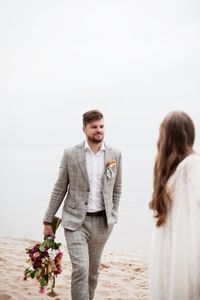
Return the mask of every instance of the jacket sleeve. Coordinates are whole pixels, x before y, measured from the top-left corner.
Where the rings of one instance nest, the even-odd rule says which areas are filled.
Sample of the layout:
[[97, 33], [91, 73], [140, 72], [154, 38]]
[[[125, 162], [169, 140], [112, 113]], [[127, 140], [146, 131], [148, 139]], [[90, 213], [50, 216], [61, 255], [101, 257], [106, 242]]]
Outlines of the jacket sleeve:
[[65, 150], [61, 161], [59, 171], [57, 180], [52, 191], [51, 196], [47, 210], [44, 217], [43, 221], [51, 223], [63, 200], [66, 194], [68, 188], [69, 180], [67, 164], [68, 155], [66, 150]]

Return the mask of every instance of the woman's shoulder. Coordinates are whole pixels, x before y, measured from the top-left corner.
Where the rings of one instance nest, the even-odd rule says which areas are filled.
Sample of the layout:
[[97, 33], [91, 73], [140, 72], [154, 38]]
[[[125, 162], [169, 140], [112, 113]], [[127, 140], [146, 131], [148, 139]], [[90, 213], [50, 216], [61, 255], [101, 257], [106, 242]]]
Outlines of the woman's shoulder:
[[180, 183], [182, 184], [182, 180], [183, 181], [187, 180], [188, 176], [194, 176], [191, 174], [195, 174], [195, 177], [200, 177], [200, 156], [197, 154], [191, 154], [181, 161], [176, 169], [176, 170], [169, 179], [168, 184], [168, 188], [172, 189], [175, 184], [179, 182]]
[[194, 153], [189, 155], [180, 163], [179, 164], [177, 168], [177, 173], [182, 172], [180, 171], [185, 171], [195, 168], [200, 168], [200, 156], [198, 154]]

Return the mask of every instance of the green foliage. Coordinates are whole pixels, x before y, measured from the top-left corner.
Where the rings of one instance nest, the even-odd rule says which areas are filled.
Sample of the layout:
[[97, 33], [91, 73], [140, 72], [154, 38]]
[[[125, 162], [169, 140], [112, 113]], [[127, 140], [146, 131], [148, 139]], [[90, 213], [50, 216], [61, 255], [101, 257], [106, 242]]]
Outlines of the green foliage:
[[44, 278], [43, 278], [39, 280], [40, 286], [42, 288], [46, 287], [48, 283], [48, 282], [49, 281]]
[[61, 219], [55, 216], [53, 220], [51, 225], [54, 233], [54, 235], [61, 222]]
[[[30, 265], [30, 267], [25, 269], [24, 274], [24, 281], [28, 278], [36, 279], [38, 281], [40, 289], [39, 288], [40, 293], [44, 293], [45, 289], [51, 280], [51, 293], [53, 296], [53, 289], [55, 286], [55, 277], [62, 272], [61, 262], [62, 254], [60, 250], [61, 243], [56, 243], [53, 238], [49, 237], [42, 242], [44, 243], [38, 243], [33, 246], [25, 249], [25, 250], [29, 257], [27, 261]], [[61, 221], [59, 218], [55, 217], [52, 223], [52, 227], [55, 233]]]

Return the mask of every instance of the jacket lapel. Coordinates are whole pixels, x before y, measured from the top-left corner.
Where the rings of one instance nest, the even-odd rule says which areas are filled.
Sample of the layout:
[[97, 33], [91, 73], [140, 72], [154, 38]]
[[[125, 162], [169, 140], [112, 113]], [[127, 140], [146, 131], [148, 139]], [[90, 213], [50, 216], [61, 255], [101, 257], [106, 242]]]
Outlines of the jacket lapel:
[[85, 144], [83, 141], [83, 143], [79, 145], [78, 150], [77, 156], [80, 168], [85, 179], [88, 183], [89, 185], [89, 182], [87, 170], [86, 165], [85, 150]]
[[104, 170], [104, 186], [107, 182], [108, 178], [105, 173], [106, 164], [107, 162], [112, 160], [114, 159], [112, 153], [113, 155], [111, 148], [105, 144], [105, 155]]
[[[88, 184], [89, 184], [89, 180], [86, 165], [85, 148], [85, 141], [78, 146], [77, 157], [81, 171], [84, 177]], [[104, 167], [104, 171], [107, 162], [112, 160], [114, 159], [113, 154], [113, 153], [110, 147], [105, 144], [105, 152]], [[108, 179], [104, 172], [104, 185], [106, 185]]]

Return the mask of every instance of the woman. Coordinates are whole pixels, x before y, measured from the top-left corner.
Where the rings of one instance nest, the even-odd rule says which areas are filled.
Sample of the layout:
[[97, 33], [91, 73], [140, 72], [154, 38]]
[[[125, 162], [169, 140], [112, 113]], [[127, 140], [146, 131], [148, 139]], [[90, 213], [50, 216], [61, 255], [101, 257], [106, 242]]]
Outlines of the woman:
[[149, 271], [149, 280], [150, 300], [200, 300], [200, 157], [194, 152], [193, 147], [195, 136], [195, 131], [193, 123], [191, 119], [186, 113], [174, 111], [168, 114], [163, 121], [160, 127], [160, 132], [157, 147], [158, 148], [154, 170], [154, 188], [150, 208], [153, 210], [156, 223], [153, 234]]

